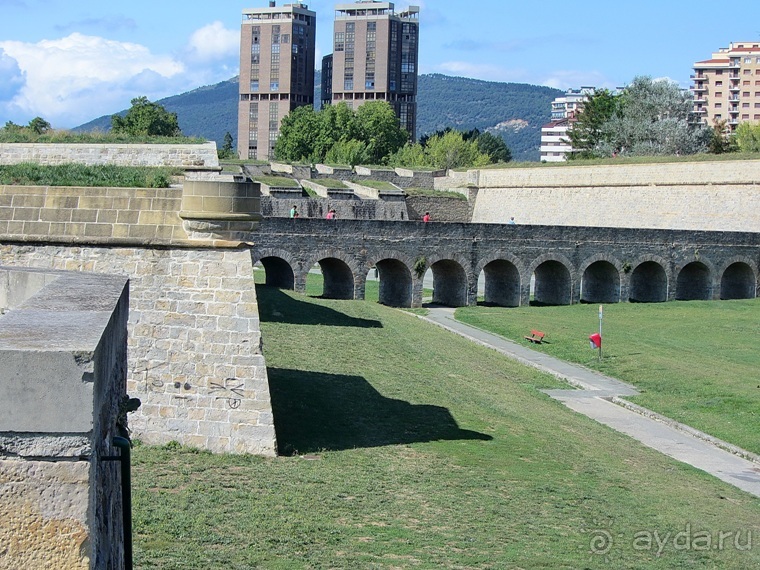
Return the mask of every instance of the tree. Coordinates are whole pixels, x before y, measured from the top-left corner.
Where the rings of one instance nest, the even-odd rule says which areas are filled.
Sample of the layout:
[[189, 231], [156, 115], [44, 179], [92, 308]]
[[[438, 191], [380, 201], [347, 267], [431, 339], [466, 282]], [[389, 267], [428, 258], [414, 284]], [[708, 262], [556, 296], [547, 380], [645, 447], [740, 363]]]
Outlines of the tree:
[[731, 136], [731, 132], [726, 119], [720, 120], [715, 119], [712, 129], [712, 133], [708, 148], [708, 149], [711, 154], [722, 154], [736, 151], [737, 149], [735, 138]]
[[366, 156], [368, 161], [373, 164], [381, 164], [384, 159], [402, 147], [409, 139], [408, 133], [401, 128], [399, 120], [391, 106], [383, 101], [373, 101], [362, 104], [357, 110], [355, 117], [355, 130], [356, 138], [366, 144]]
[[576, 117], [568, 134], [572, 147], [576, 152], [570, 154], [569, 159], [594, 157], [594, 151], [604, 138], [603, 127], [615, 114], [618, 109], [618, 98], [608, 90], [602, 89], [591, 95], [585, 103], [581, 112]]
[[684, 155], [705, 152], [712, 134], [711, 130], [703, 125], [696, 123], [693, 116], [693, 102], [691, 94], [683, 90], [674, 82], [666, 80], [654, 80], [649, 77], [637, 77], [621, 94], [620, 110], [607, 124], [604, 129], [608, 145], [599, 147], [605, 155], [616, 151], [621, 154], [634, 155]]
[[280, 132], [274, 148], [275, 157], [279, 160], [290, 162], [301, 162], [310, 160], [316, 153], [317, 142], [320, 132], [319, 120], [317, 114], [311, 106], [299, 106], [281, 120]]
[[230, 132], [226, 131], [222, 148], [217, 151], [218, 158], [222, 159], [226, 159], [233, 158], [235, 155], [233, 148], [233, 138]]
[[329, 105], [318, 112], [307, 106], [297, 108], [283, 119], [275, 149], [276, 159], [293, 162], [305, 161], [314, 162], [330, 161], [345, 164], [357, 164], [361, 162], [377, 164], [385, 163], [390, 155], [403, 146], [408, 138], [389, 104], [383, 101], [367, 102], [354, 111], [344, 103]]
[[51, 130], [52, 127], [50, 123], [44, 119], [38, 116], [33, 119], [29, 122], [28, 127], [31, 131], [38, 135], [44, 134]]
[[760, 152], [760, 125], [743, 122], [738, 125], [734, 134], [735, 141], [740, 152]]
[[494, 135], [486, 131], [479, 134], [476, 139], [478, 150], [482, 153], [488, 155], [492, 163], [504, 162], [503, 163], [509, 162], [512, 158], [511, 152], [502, 137]]
[[464, 141], [462, 132], [452, 131], [441, 136], [437, 135], [428, 140], [426, 150], [432, 167], [449, 170], [455, 168], [484, 166], [490, 163], [489, 156], [479, 151], [476, 140]]
[[165, 136], [170, 137], [181, 136], [181, 131], [179, 127], [176, 113], [168, 112], [162, 105], [151, 102], [143, 96], [131, 100], [131, 107], [124, 116], [116, 115], [111, 116], [112, 132], [127, 134], [133, 136]]

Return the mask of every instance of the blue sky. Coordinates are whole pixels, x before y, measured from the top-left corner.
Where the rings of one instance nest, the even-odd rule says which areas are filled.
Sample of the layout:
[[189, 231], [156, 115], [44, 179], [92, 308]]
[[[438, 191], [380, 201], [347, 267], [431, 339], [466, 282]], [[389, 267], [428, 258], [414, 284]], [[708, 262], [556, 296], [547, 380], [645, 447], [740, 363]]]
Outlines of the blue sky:
[[[243, 8], [267, 6], [267, 0], [210, 2], [206, 0], [109, 2], [89, 0], [0, 0], [0, 125], [9, 120], [22, 124], [40, 115], [59, 128], [67, 128], [128, 107], [130, 99], [143, 94], [154, 100], [231, 78], [238, 73], [238, 40]], [[639, 0], [635, 2], [616, 2], [609, 0], [518, 2], [491, 0], [406, 0], [396, 3], [397, 10], [411, 4], [421, 6], [420, 71], [565, 88], [592, 85], [610, 88], [627, 84], [637, 75], [669, 78], [688, 88], [692, 64], [734, 41], [760, 41], [760, 1], [743, 0], [723, 6], [716, 17], [707, 17], [715, 1]], [[305, 1], [318, 15], [318, 58], [331, 51], [332, 20], [336, 1]]]

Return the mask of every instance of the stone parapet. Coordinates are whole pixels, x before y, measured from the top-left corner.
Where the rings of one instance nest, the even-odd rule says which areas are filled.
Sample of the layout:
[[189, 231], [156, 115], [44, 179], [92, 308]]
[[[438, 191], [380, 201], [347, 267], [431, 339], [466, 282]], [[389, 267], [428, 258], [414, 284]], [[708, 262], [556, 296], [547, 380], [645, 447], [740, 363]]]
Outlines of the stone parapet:
[[28, 162], [46, 165], [57, 165], [71, 163], [90, 165], [106, 164], [124, 166], [135, 166], [193, 168], [218, 168], [219, 164], [215, 141], [199, 144], [81, 144], [37, 143], [0, 143], [0, 165], [18, 164]]

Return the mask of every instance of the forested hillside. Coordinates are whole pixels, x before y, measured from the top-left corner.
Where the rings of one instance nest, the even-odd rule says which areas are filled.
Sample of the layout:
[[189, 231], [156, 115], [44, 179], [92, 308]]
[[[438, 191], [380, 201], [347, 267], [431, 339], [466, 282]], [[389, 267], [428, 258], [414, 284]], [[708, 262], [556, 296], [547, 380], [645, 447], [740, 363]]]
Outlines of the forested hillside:
[[[539, 160], [540, 127], [549, 120], [551, 100], [563, 92], [550, 88], [525, 84], [492, 82], [434, 74], [419, 76], [418, 99], [418, 137], [449, 126], [460, 130], [481, 129], [502, 136], [511, 150], [514, 161]], [[168, 110], [177, 113], [180, 127], [185, 135], [202, 137], [215, 141], [221, 147], [225, 133], [229, 131], [236, 140], [237, 132], [238, 78], [233, 79], [157, 101]], [[105, 116], [80, 126], [75, 130], [110, 129], [110, 116]], [[315, 76], [315, 102], [320, 100], [320, 73]]]

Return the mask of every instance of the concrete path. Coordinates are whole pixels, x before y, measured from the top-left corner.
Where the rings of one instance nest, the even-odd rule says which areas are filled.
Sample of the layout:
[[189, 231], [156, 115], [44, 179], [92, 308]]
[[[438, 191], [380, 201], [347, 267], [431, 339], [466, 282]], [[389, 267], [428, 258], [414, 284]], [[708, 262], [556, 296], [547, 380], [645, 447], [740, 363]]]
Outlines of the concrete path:
[[[582, 367], [546, 355], [523, 345], [454, 320], [454, 308], [428, 305], [429, 315], [421, 318], [487, 347], [494, 349], [509, 357], [562, 379], [580, 389], [572, 390], [545, 390], [547, 394], [560, 401], [569, 408], [625, 434], [658, 451], [713, 475], [724, 481], [760, 498], [760, 464], [745, 458], [753, 455], [642, 408], [636, 411], [612, 402], [615, 397], [634, 395], [638, 393], [631, 385]], [[729, 452], [724, 448], [731, 448], [734, 452]]]

